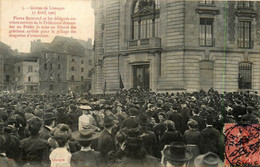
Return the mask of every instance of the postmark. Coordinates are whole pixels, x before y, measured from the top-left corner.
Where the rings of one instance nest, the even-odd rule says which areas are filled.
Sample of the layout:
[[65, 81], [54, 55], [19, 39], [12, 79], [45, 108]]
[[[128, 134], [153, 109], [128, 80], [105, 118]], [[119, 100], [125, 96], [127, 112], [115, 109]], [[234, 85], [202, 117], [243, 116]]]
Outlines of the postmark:
[[225, 166], [259, 166], [260, 164], [260, 159], [259, 152], [260, 144], [259, 146], [260, 140], [260, 136], [259, 138], [260, 130], [260, 124], [225, 124], [224, 132], [225, 138]]

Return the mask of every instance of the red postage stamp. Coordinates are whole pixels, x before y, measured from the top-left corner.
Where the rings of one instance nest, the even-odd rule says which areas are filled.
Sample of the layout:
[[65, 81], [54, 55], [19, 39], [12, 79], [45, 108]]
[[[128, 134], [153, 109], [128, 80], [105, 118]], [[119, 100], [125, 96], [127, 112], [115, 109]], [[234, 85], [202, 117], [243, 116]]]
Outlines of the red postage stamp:
[[260, 136], [259, 138], [260, 130], [260, 124], [225, 124], [224, 132], [225, 138], [225, 166], [259, 166], [260, 164], [260, 158], [259, 154], [260, 146]]

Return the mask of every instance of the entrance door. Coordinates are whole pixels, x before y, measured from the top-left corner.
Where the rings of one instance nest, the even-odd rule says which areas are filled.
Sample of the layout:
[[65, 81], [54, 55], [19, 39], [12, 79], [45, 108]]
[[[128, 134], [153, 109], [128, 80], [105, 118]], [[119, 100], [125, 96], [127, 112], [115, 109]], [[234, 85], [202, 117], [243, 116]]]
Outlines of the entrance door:
[[211, 61], [201, 61], [200, 64], [200, 88], [206, 91], [207, 91], [211, 88], [213, 87], [213, 77], [214, 63]]
[[133, 66], [133, 71], [134, 69], [133, 73], [134, 77], [133, 78], [134, 88], [137, 88], [139, 85], [142, 89], [147, 90], [149, 90], [149, 65], [137, 65]]

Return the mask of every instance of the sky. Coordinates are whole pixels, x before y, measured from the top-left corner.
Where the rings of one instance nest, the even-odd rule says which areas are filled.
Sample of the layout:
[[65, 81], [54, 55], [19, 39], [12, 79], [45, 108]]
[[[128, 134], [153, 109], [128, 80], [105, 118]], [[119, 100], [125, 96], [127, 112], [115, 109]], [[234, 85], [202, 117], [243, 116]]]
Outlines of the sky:
[[16, 38], [12, 37], [9, 37], [9, 21], [13, 19], [14, 16], [21, 17], [29, 16], [29, 17], [33, 16], [31, 8], [42, 7], [46, 6], [49, 7], [53, 7], [66, 8], [56, 12], [56, 16], [69, 17], [73, 17], [77, 18], [77, 34], [67, 34], [62, 36], [72, 37], [78, 39], [86, 40], [87, 41], [90, 37], [94, 42], [94, 11], [91, 6], [91, 0], [0, 0], [0, 28], [1, 26], [0, 33], [0, 41], [8, 45], [13, 49], [18, 49], [19, 52], [30, 52], [30, 45], [31, 41], [39, 39], [43, 42], [51, 42], [56, 35], [56, 33], [48, 37], [42, 38], [20, 37]]

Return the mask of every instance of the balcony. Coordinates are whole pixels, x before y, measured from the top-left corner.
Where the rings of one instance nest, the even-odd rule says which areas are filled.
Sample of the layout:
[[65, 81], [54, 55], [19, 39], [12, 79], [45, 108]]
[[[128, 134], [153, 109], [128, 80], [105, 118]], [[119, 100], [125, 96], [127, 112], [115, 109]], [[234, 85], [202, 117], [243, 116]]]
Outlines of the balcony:
[[161, 39], [159, 38], [154, 37], [156, 38], [150, 38], [142, 39], [132, 40], [128, 41], [128, 49], [143, 49], [156, 48], [160, 48], [161, 46]]
[[240, 1], [242, 2], [237, 2], [237, 9], [240, 10], [253, 10], [254, 8], [254, 2], [252, 1]]
[[199, 38], [199, 45], [205, 47], [211, 47], [215, 46], [215, 39], [213, 38], [211, 39]]
[[206, 0], [202, 1], [199, 1], [199, 6], [215, 6], [215, 2], [211, 0]]
[[253, 48], [254, 42], [253, 40], [238, 40], [240, 39], [237, 40], [238, 48], [251, 49]]

